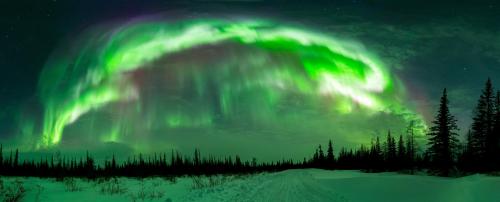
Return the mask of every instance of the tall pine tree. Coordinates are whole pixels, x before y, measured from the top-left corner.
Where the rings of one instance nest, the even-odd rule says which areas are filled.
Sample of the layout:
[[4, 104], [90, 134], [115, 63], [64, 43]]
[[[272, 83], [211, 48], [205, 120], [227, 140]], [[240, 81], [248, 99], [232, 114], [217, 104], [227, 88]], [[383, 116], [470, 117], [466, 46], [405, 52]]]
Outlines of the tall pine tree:
[[441, 175], [448, 176], [450, 171], [454, 165], [454, 154], [458, 143], [456, 130], [458, 130], [455, 117], [450, 113], [448, 106], [449, 102], [446, 89], [444, 89], [442, 96], [440, 100], [440, 106], [432, 126], [428, 134], [429, 138], [429, 147], [428, 153], [430, 157], [432, 167]]
[[382, 170], [383, 164], [383, 155], [379, 137], [377, 136], [375, 141], [373, 143], [372, 141], [371, 155], [370, 153], [372, 166], [373, 169], [378, 171]]
[[413, 173], [414, 164], [416, 155], [416, 147], [414, 133], [414, 123], [412, 120], [407, 128], [407, 129], [406, 156], [406, 161], [407, 165], [410, 169], [410, 172]]
[[493, 147], [492, 149], [493, 153], [494, 161], [493, 165], [495, 170], [500, 170], [500, 155], [498, 155], [500, 152], [500, 91], [497, 91], [496, 97], [495, 110], [496, 108], [495, 115], [493, 133], [494, 138], [493, 139], [494, 142], [492, 143]]
[[318, 147], [318, 160], [320, 165], [323, 166], [324, 166], [325, 158], [324, 151], [323, 153], [322, 147], [320, 144]]
[[480, 169], [478, 171], [484, 171], [490, 169], [491, 162], [495, 155], [495, 136], [493, 132], [495, 115], [495, 99], [494, 92], [491, 80], [488, 79], [478, 101], [474, 114], [472, 126], [472, 138], [471, 140], [472, 150], [471, 150], [473, 158], [477, 160], [477, 165], [474, 166]]
[[400, 135], [398, 142], [398, 148], [397, 146], [398, 156], [397, 154], [399, 168], [404, 168], [402, 167], [406, 166], [406, 150], [404, 140], [402, 135]]
[[334, 157], [332, 141], [330, 140], [329, 139], [328, 146], [326, 159], [327, 161], [327, 166], [331, 168], [333, 165], [334, 161]]
[[392, 136], [390, 131], [388, 131], [385, 147], [385, 156], [386, 164], [390, 169], [394, 169], [396, 157], [396, 145], [394, 137]]

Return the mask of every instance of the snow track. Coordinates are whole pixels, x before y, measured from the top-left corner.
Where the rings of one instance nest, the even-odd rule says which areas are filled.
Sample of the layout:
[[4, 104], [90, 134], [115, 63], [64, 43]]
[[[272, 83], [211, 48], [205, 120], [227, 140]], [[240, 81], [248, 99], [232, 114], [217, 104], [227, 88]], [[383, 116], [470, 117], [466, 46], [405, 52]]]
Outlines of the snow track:
[[285, 201], [290, 202], [313, 201], [338, 202], [424, 202], [500, 202], [500, 177], [493, 177], [477, 175], [460, 178], [446, 178], [429, 176], [406, 175], [394, 173], [364, 173], [357, 171], [332, 171], [316, 169], [302, 169], [300, 170], [290, 170], [274, 173], [261, 174], [241, 180], [234, 180], [215, 188], [194, 191], [195, 194], [188, 194], [192, 197], [183, 201], [238, 201], [247, 202], [252, 201], [275, 202]]
[[[425, 202], [500, 202], [500, 177], [476, 175], [459, 178], [446, 178], [430, 176], [406, 175], [395, 173], [364, 173], [357, 171], [334, 171], [315, 169], [300, 169], [271, 173], [263, 173], [245, 176], [217, 176], [196, 178], [190, 177], [181, 177], [174, 183], [161, 178], [147, 178], [143, 180], [131, 178], [118, 178], [117, 184], [124, 189], [124, 193], [103, 193], [103, 188], [113, 181], [100, 183], [83, 179], [76, 179], [75, 186], [80, 188], [76, 191], [69, 191], [65, 183], [50, 179], [13, 177], [1, 177], [5, 189], [21, 181], [26, 190], [26, 197], [21, 201], [37, 201], [78, 202], [83, 201], [102, 202], [121, 201], [119, 202], [136, 201], [178, 202], [180, 201], [226, 202], [300, 202], [304, 201], [311, 202]], [[196, 180], [203, 181], [204, 185], [193, 189]]]
[[[190, 198], [185, 200], [194, 201], [240, 201], [245, 202], [256, 201], [271, 202], [282, 201], [299, 202], [306, 201], [310, 202], [319, 201], [342, 202], [347, 202], [347, 200], [341, 195], [337, 193], [332, 189], [325, 188], [308, 172], [304, 172], [304, 170], [290, 170], [281, 172], [268, 174], [263, 174], [252, 177], [243, 183], [236, 181], [227, 183], [222, 187], [212, 189], [214, 190], [194, 191], [198, 193], [193, 195], [198, 198]], [[225, 190], [221, 192], [217, 190]]]
[[235, 197], [233, 201], [267, 201], [271, 202], [278, 201], [291, 201], [295, 202], [306, 201], [330, 201], [334, 202], [339, 201], [346, 201], [339, 195], [333, 191], [335, 190], [327, 189], [320, 185], [309, 173], [298, 170], [292, 170], [275, 174], [275, 177], [267, 178], [251, 192], [242, 193], [241, 197]]

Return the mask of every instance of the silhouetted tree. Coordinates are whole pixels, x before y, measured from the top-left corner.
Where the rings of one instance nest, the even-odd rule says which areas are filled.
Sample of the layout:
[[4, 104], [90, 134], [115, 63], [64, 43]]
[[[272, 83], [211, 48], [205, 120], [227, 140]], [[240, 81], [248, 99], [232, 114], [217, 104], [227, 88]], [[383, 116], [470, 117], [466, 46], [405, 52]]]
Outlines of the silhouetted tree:
[[490, 162], [494, 155], [494, 144], [493, 146], [494, 138], [493, 130], [494, 124], [494, 104], [495, 106], [494, 92], [491, 80], [488, 79], [478, 101], [474, 114], [472, 126], [472, 137], [471, 142], [473, 149], [471, 150], [473, 158], [477, 159], [477, 163], [476, 168], [479, 168], [481, 172], [486, 170], [488, 166], [488, 162]]
[[403, 135], [400, 135], [398, 142], [398, 145], [397, 149], [398, 153], [397, 157], [398, 161], [398, 168], [400, 169], [406, 166], [406, 152], [405, 143], [403, 139]]
[[454, 154], [458, 141], [456, 137], [457, 135], [456, 131], [458, 128], [456, 124], [456, 120], [450, 112], [448, 107], [449, 101], [447, 95], [446, 89], [444, 89], [440, 102], [439, 109], [432, 126], [428, 134], [429, 138], [429, 152], [430, 158], [433, 168], [437, 170], [441, 175], [448, 176], [450, 171], [454, 165]]
[[2, 171], [4, 167], [3, 152], [3, 146], [4, 145], [0, 144], [0, 171]]
[[325, 158], [324, 152], [323, 151], [321, 145], [319, 145], [318, 148], [318, 160], [320, 165], [323, 166], [324, 166]]
[[9, 159], [7, 164], [9, 168], [12, 168], [13, 164], [13, 155], [12, 150], [10, 150], [10, 154]]
[[407, 166], [410, 170], [411, 173], [413, 173], [414, 166], [416, 154], [416, 146], [414, 132], [414, 121], [411, 121], [407, 128], [407, 132], [406, 151], [406, 162]]
[[396, 160], [396, 145], [394, 137], [392, 136], [390, 131], [388, 131], [387, 137], [385, 145], [385, 154], [386, 166], [389, 167], [390, 170], [394, 169], [395, 164]]
[[335, 160], [333, 149], [332, 141], [330, 139], [328, 143], [327, 155], [326, 159], [328, 167], [332, 167]]
[[17, 148], [15, 151], [15, 156], [13, 166], [16, 167], [18, 166], [19, 162], [19, 152]]
[[316, 149], [312, 159], [312, 163], [316, 165], [318, 164], [319, 158], [319, 151], [317, 147]]
[[238, 168], [242, 167], [242, 162], [240, 157], [238, 156], [240, 155], [236, 155], [235, 160], [235, 167]]
[[111, 168], [112, 170], [116, 170], [116, 161], [114, 153], [112, 157]]
[[196, 166], [200, 165], [200, 153], [198, 149], [195, 149], [194, 156], [194, 165], [196, 165]]
[[493, 158], [492, 160], [494, 161], [493, 165], [493, 169], [495, 170], [499, 170], [500, 168], [500, 154], [499, 156], [500, 150], [500, 91], [497, 91], [496, 97], [495, 110], [496, 108], [495, 115], [493, 132], [492, 145], [492, 152]]
[[370, 153], [370, 158], [371, 166], [373, 170], [378, 171], [382, 170], [383, 164], [382, 166], [383, 157], [383, 153], [381, 147], [380, 141], [378, 136], [377, 135], [375, 142], [372, 143], [372, 145]]

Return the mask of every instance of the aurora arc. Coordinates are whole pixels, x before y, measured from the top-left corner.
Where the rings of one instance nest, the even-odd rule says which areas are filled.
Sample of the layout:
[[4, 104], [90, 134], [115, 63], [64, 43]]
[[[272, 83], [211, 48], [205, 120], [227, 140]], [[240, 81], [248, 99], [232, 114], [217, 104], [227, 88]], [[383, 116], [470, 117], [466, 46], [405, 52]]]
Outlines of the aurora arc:
[[[402, 103], [400, 98], [404, 96], [404, 90], [378, 59], [355, 43], [335, 38], [308, 30], [261, 20], [226, 20], [202, 19], [173, 22], [138, 22], [126, 24], [105, 32], [100, 32], [84, 39], [76, 51], [59, 56], [55, 56], [48, 62], [42, 73], [39, 84], [39, 91], [44, 107], [44, 121], [42, 135], [37, 147], [42, 148], [57, 145], [62, 139], [65, 127], [77, 121], [82, 115], [114, 103], [141, 100], [141, 90], [131, 77], [130, 72], [152, 67], [150, 64], [170, 55], [206, 46], [215, 46], [229, 43], [257, 49], [265, 52], [282, 53], [294, 58], [298, 63], [299, 69], [289, 67], [287, 63], [280, 64], [275, 67], [262, 67], [257, 76], [241, 79], [237, 82], [226, 82], [219, 80], [218, 103], [222, 116], [231, 113], [231, 104], [232, 94], [242, 91], [246, 88], [258, 87], [268, 89], [261, 95], [266, 97], [270, 109], [277, 106], [285, 99], [282, 92], [289, 91], [306, 96], [327, 97], [334, 97], [331, 104], [335, 113], [350, 113], [356, 105], [372, 113], [395, 113], [402, 116], [409, 121], [415, 121], [424, 129], [425, 125], [420, 116]], [[193, 125], [205, 125], [214, 123], [214, 113], [209, 110], [200, 110], [205, 113], [187, 114], [178, 110], [173, 113], [165, 114], [166, 127], [178, 127], [189, 121]], [[206, 90], [202, 75], [192, 74], [193, 85], [198, 96], [206, 96]], [[119, 131], [114, 127], [112, 140], [118, 140]]]

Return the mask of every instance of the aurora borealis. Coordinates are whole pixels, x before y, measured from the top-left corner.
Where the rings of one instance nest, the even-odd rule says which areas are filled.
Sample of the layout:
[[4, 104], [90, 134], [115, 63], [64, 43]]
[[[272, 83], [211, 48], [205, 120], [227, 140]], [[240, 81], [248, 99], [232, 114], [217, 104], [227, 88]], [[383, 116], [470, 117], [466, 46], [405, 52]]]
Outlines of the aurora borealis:
[[[43, 72], [40, 81], [40, 92], [45, 108], [43, 134], [37, 147], [47, 147], [59, 144], [68, 125], [78, 123], [80, 117], [110, 107], [109, 115], [121, 116], [112, 119], [107, 134], [99, 127], [96, 131], [86, 130], [107, 141], [125, 141], [124, 133], [142, 135], [153, 130], [167, 131], [177, 128], [230, 127], [242, 123], [253, 124], [247, 130], [259, 129], [275, 122], [279, 125], [290, 123], [299, 124], [315, 119], [315, 113], [328, 121], [330, 116], [339, 116], [352, 113], [361, 113], [369, 116], [379, 113], [399, 115], [407, 124], [411, 121], [418, 123], [421, 130], [426, 129], [423, 120], [400, 102], [404, 97], [404, 86], [399, 86], [396, 78], [390, 74], [380, 61], [356, 43], [322, 35], [310, 30], [294, 28], [267, 21], [257, 20], [241, 20], [237, 21], [208, 19], [171, 22], [137, 22], [124, 25], [108, 32], [101, 31], [89, 39], [83, 39], [85, 45], [74, 54], [55, 56], [53, 61], [49, 62]], [[215, 49], [216, 54], [207, 52]]]
[[[176, 149], [188, 153], [196, 147], [208, 154], [241, 154], [243, 158], [278, 159], [285, 157], [301, 158], [310, 155], [311, 148], [332, 138], [337, 149], [343, 146], [352, 147], [370, 143], [376, 136], [384, 136], [390, 129], [395, 135], [405, 134], [407, 126], [412, 122], [419, 137], [423, 136], [441, 88], [449, 87], [453, 113], [457, 112], [462, 134], [467, 131], [471, 106], [486, 75], [499, 73], [496, 56], [500, 49], [490, 45], [498, 41], [497, 31], [471, 22], [488, 22], [480, 14], [471, 20], [446, 16], [432, 21], [443, 9], [424, 16], [418, 15], [409, 7], [407, 13], [391, 13], [383, 6], [373, 8], [329, 3], [324, 5], [292, 3], [280, 7], [281, 3], [235, 2], [220, 3], [171, 3], [164, 6], [152, 6], [138, 12], [122, 11], [111, 3], [100, 5], [82, 3], [81, 11], [72, 5], [63, 4], [58, 14], [69, 18], [51, 19], [59, 24], [39, 29], [53, 35], [52, 42], [29, 56], [6, 57], [0, 55], [14, 73], [2, 75], [7, 85], [2, 85], [2, 101], [7, 108], [0, 113], [0, 140], [10, 148], [20, 148], [34, 152], [56, 150], [83, 151], [98, 148], [128, 154], [140, 152], [146, 153]], [[25, 73], [15, 61], [22, 61], [35, 67]], [[96, 15], [83, 11], [104, 6]], [[50, 38], [41, 34], [34, 43], [42, 43]], [[36, 29], [21, 33], [31, 36], [37, 33]]]

